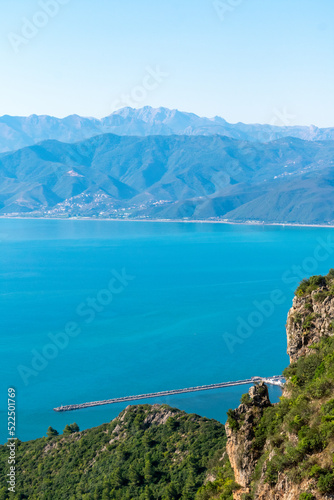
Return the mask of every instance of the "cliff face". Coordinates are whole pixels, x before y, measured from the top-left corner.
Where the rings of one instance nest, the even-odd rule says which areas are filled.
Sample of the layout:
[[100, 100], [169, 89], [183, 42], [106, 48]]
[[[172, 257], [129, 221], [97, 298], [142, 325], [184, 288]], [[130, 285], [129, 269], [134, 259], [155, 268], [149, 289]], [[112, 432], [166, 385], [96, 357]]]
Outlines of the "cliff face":
[[254, 431], [255, 426], [260, 420], [263, 414], [263, 410], [271, 405], [269, 399], [267, 386], [263, 382], [250, 388], [248, 395], [244, 395], [242, 404], [235, 411], [230, 411], [228, 421], [225, 426], [227, 438], [227, 451], [234, 473], [236, 482], [243, 488], [239, 493], [248, 493], [252, 476], [259, 454], [252, 444], [255, 436]]
[[233, 491], [233, 499], [238, 500], [317, 500], [334, 498], [334, 469], [333, 464], [334, 442], [334, 272], [332, 269], [327, 276], [316, 276], [302, 282], [298, 288], [287, 321], [287, 342], [291, 365], [283, 372], [287, 380], [280, 403], [270, 405], [267, 389], [264, 384], [253, 388], [242, 399], [242, 404], [235, 410], [229, 410], [226, 426], [228, 456], [237, 482], [242, 487]]
[[295, 362], [300, 357], [309, 354], [310, 351], [309, 346], [319, 341], [325, 336], [333, 335], [334, 301], [334, 297], [327, 295], [328, 289], [322, 287], [321, 289], [312, 291], [309, 295], [294, 298], [293, 305], [288, 314], [286, 329], [287, 333], [287, 352], [290, 357], [290, 362]]

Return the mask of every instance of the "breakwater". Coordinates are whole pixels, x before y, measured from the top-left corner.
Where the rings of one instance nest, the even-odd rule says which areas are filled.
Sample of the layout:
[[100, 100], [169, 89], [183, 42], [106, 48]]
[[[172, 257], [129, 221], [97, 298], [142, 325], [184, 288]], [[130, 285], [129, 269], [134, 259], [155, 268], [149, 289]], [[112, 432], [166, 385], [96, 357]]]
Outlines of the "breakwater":
[[118, 403], [134, 401], [153, 398], [169, 396], [178, 394], [196, 392], [208, 390], [212, 390], [227, 387], [257, 383], [262, 381], [268, 384], [280, 386], [284, 386], [284, 380], [282, 376], [273, 376], [268, 378], [260, 377], [252, 377], [244, 380], [224, 382], [194, 387], [179, 389], [175, 389], [138, 395], [119, 397], [111, 399], [75, 404], [66, 405], [54, 408], [54, 411], [59, 412], [72, 411], [92, 407]]

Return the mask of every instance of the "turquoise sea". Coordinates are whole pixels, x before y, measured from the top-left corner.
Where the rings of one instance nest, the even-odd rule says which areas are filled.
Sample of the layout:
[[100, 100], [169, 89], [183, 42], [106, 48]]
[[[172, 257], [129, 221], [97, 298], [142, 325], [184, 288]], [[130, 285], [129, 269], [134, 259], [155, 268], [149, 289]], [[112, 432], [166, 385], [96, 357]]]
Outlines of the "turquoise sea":
[[[7, 388], [14, 387], [17, 392], [17, 435], [22, 441], [42, 436], [50, 425], [61, 432], [67, 423], [77, 422], [81, 429], [98, 425], [115, 417], [127, 404], [119, 404], [66, 413], [55, 413], [52, 408], [62, 405], [245, 378], [256, 375], [279, 375], [287, 364], [285, 324], [295, 287], [303, 276], [325, 273], [334, 265], [333, 228], [279, 227], [217, 224], [52, 220], [10, 220], [0, 219], [0, 297], [1, 399], [0, 442], [7, 440]], [[242, 386], [141, 402], [165, 402], [176, 407], [224, 422], [227, 409], [235, 406], [248, 387]], [[113, 280], [117, 273], [129, 276], [134, 279]], [[272, 399], [277, 400], [281, 389], [272, 388]], [[64, 336], [65, 329], [73, 335]], [[106, 290], [111, 282], [112, 292]]]

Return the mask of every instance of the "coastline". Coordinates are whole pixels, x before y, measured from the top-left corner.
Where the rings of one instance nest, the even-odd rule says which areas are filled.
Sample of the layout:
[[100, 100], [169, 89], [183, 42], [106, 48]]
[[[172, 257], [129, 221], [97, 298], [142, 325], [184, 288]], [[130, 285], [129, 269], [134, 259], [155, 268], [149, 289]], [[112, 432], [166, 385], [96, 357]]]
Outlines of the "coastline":
[[0, 219], [9, 220], [45, 220], [78, 221], [97, 221], [120, 222], [127, 222], [168, 223], [215, 224], [237, 225], [250, 226], [269, 226], [296, 227], [319, 228], [334, 228], [334, 224], [318, 224], [282, 222], [248, 221], [236, 222], [238, 221], [201, 219], [147, 219], [125, 218], [114, 218], [92, 217], [33, 217], [11, 216], [0, 216]]

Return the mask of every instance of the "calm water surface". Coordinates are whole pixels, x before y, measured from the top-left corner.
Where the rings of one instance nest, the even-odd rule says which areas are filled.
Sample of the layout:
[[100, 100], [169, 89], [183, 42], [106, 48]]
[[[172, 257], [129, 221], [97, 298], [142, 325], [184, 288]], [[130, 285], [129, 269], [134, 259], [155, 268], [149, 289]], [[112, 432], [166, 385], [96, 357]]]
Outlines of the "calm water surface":
[[[333, 249], [315, 251], [334, 234], [330, 228], [257, 227], [239, 225], [94, 221], [2, 220], [0, 224], [0, 292], [1, 400], [0, 443], [6, 440], [6, 399], [8, 386], [16, 387], [18, 404], [18, 436], [22, 441], [42, 436], [50, 424], [60, 432], [67, 423], [77, 422], [82, 430], [111, 420], [127, 405], [121, 404], [61, 414], [52, 411], [55, 406], [245, 378], [255, 375], [267, 376], [281, 373], [287, 364], [285, 323], [295, 287], [302, 276], [325, 273], [334, 265]], [[244, 386], [199, 393], [181, 395], [146, 402], [162, 402], [224, 422], [227, 409], [237, 405], [241, 395], [248, 388]], [[115, 272], [124, 270], [132, 279], [110, 298], [105, 291]], [[62, 333], [68, 323], [74, 323], [81, 333], [61, 345]], [[281, 389], [273, 388], [272, 399], [277, 400]], [[63, 348], [55, 347], [55, 337]]]

